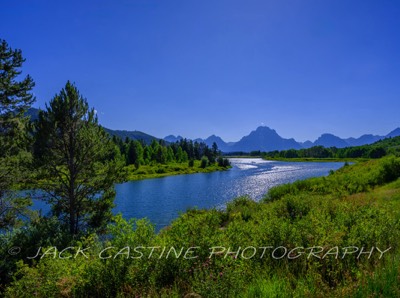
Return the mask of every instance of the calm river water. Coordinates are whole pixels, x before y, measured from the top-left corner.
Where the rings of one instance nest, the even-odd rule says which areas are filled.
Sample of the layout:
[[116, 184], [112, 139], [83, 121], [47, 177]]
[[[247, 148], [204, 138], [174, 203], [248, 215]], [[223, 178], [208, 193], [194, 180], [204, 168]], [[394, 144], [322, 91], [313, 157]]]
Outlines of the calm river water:
[[139, 218], [146, 217], [155, 224], [157, 230], [170, 224], [172, 220], [178, 217], [179, 213], [184, 211], [191, 207], [206, 208], [224, 208], [227, 202], [239, 196], [247, 195], [256, 200], [260, 200], [271, 187], [276, 185], [295, 181], [295, 180], [327, 175], [330, 170], [335, 170], [343, 166], [343, 162], [290, 162], [268, 161], [260, 159], [239, 159], [231, 159], [232, 169], [223, 172], [203, 173], [187, 175], [171, 176], [162, 178], [128, 182], [116, 185], [115, 213], [121, 212], [125, 218]]

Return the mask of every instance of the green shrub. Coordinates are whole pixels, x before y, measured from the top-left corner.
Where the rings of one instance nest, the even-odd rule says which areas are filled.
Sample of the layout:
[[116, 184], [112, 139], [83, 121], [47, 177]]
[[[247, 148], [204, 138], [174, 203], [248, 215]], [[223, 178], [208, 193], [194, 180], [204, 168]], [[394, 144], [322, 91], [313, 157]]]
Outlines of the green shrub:
[[380, 170], [380, 182], [383, 183], [387, 183], [395, 180], [400, 177], [400, 158], [390, 157], [384, 161]]
[[189, 165], [188, 163], [189, 167], [193, 167], [194, 165], [194, 161], [195, 160], [191, 159], [189, 161]]
[[205, 168], [209, 165], [209, 161], [207, 157], [205, 156], [204, 155], [201, 159], [200, 169], [201, 168]]

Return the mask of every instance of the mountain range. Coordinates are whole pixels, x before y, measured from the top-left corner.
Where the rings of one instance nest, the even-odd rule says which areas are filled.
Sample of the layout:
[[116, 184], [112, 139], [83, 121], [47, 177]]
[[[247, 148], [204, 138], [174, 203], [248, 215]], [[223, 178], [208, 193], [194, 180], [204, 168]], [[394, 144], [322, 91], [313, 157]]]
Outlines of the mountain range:
[[[196, 139], [199, 141], [204, 141], [209, 147], [215, 142], [220, 150], [224, 152], [237, 152], [266, 151], [296, 149], [309, 148], [315, 146], [333, 147], [342, 148], [352, 146], [359, 146], [373, 143], [379, 140], [391, 137], [400, 136], [400, 127], [383, 136], [368, 134], [363, 135], [357, 138], [350, 138], [344, 139], [329, 133], [324, 133], [316, 141], [296, 142], [293, 138], [287, 139], [283, 138], [274, 130], [265, 126], [260, 126], [248, 135], [243, 137], [237, 142], [233, 142], [225, 143], [220, 137], [213, 135], [205, 139]], [[182, 138], [181, 136], [176, 137], [171, 135], [163, 139], [170, 142], [174, 142]]]
[[[245, 136], [237, 142], [225, 142], [220, 136], [212, 135], [206, 139], [196, 139], [193, 141], [203, 142], [210, 146], [215, 142], [220, 150], [224, 152], [241, 152], [239, 151], [247, 152], [260, 150], [261, 151], [284, 150], [288, 148], [299, 149], [303, 147], [293, 139], [285, 139], [279, 136], [276, 131], [264, 126], [261, 126], [247, 136]], [[170, 135], [164, 138], [164, 140], [170, 142], [174, 142], [178, 141], [184, 137], [179, 136]]]
[[[225, 142], [220, 136], [212, 135], [205, 139], [198, 138], [192, 141], [203, 142], [210, 146], [215, 142], [222, 152], [238, 152], [267, 151], [309, 148], [315, 146], [333, 147], [342, 148], [352, 146], [359, 146], [373, 143], [382, 139], [391, 137], [400, 136], [400, 127], [395, 129], [386, 135], [382, 136], [369, 134], [365, 134], [357, 138], [350, 138], [344, 139], [329, 133], [324, 133], [315, 141], [298, 142], [291, 138], [289, 139], [283, 138], [274, 130], [265, 126], [260, 126], [248, 135], [243, 137], [237, 142]], [[148, 144], [153, 140], [160, 140], [158, 138], [140, 131], [115, 130], [104, 128], [111, 135], [115, 135], [123, 139], [128, 138], [136, 140], [142, 140]], [[182, 136], [167, 135], [163, 140], [170, 143], [174, 143], [182, 139]], [[39, 109], [31, 108], [27, 114], [33, 119], [37, 119]]]
[[[391, 137], [400, 136], [400, 127], [383, 136], [369, 134], [365, 134], [357, 138], [352, 137], [344, 139], [329, 133], [324, 133], [316, 141], [297, 142], [294, 138], [287, 139], [283, 138], [274, 130], [265, 126], [260, 126], [248, 135], [243, 137], [237, 142], [225, 142], [220, 136], [212, 135], [205, 139], [197, 138], [192, 141], [203, 142], [211, 147], [214, 142], [217, 144], [219, 149], [223, 152], [237, 152], [266, 151], [309, 148], [315, 146], [333, 147], [342, 148], [352, 146], [360, 146], [373, 143], [379, 140]], [[113, 130], [105, 128], [111, 135], [115, 135], [125, 140], [126, 137], [137, 140], [142, 140], [148, 144], [154, 139], [158, 138], [139, 131]], [[162, 139], [169, 143], [174, 143], [182, 139], [182, 136], [169, 135]]]

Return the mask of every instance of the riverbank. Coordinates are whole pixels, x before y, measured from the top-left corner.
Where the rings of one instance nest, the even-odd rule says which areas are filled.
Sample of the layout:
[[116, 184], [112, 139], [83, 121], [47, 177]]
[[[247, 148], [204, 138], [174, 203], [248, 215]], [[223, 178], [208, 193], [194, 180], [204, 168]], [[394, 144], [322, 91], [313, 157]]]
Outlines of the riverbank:
[[189, 166], [188, 162], [182, 163], [173, 163], [150, 165], [141, 165], [138, 170], [134, 165], [126, 166], [124, 169], [127, 175], [126, 178], [127, 181], [131, 181], [147, 179], [156, 178], [178, 175], [200, 173], [209, 173], [217, 171], [225, 171], [232, 167], [224, 167], [220, 166], [216, 163], [208, 166], [204, 168], [201, 167], [201, 161], [195, 160], [192, 167]]
[[371, 159], [363, 158], [280, 158], [262, 157], [262, 159], [270, 161], [275, 161], [296, 162], [346, 162], [351, 163], [362, 162], [370, 160]]
[[[124, 173], [120, 176], [124, 177], [118, 182], [120, 183], [124, 182], [165, 177], [170, 176], [190, 174], [201, 173], [209, 173], [219, 171], [224, 171], [229, 170], [232, 166], [224, 167], [220, 166], [216, 163], [201, 169], [201, 161], [195, 160], [192, 168], [189, 166], [188, 162], [180, 163], [173, 162], [173, 163], [149, 165], [141, 165], [138, 170], [134, 165], [124, 166], [122, 170]], [[30, 177], [23, 182], [13, 185], [13, 190], [20, 191], [28, 189], [38, 189], [43, 184], [47, 184], [46, 180], [39, 179], [33, 171]]]

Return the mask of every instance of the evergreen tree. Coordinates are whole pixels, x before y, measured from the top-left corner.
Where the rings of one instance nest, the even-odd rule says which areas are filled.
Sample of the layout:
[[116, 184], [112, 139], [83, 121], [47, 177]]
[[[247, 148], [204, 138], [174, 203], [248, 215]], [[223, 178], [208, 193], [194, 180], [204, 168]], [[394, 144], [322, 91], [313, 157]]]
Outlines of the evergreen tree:
[[149, 164], [150, 163], [152, 154], [150, 146], [145, 146], [144, 149], [143, 156], [144, 162], [145, 164]]
[[194, 165], [194, 160], [192, 159], [190, 159], [188, 165], [189, 167], [193, 167]]
[[224, 160], [222, 156], [219, 156], [217, 159], [218, 166], [223, 167], [224, 165]]
[[175, 159], [174, 153], [172, 147], [169, 146], [167, 149], [167, 162], [173, 162]]
[[175, 158], [177, 162], [183, 162], [183, 151], [181, 146], [179, 146], [176, 153]]
[[187, 162], [188, 160], [188, 156], [187, 152], [184, 151], [182, 157], [182, 162]]
[[158, 156], [158, 150], [160, 146], [158, 142], [154, 139], [153, 139], [149, 147], [151, 155], [151, 161], [153, 161], [157, 162]]
[[127, 154], [127, 163], [128, 165], [133, 164], [138, 168], [140, 165], [144, 163], [143, 158], [143, 149], [142, 145], [139, 141], [135, 140], [136, 141], [130, 140], [129, 142]]
[[137, 141], [134, 141], [135, 149], [135, 158], [136, 156], [135, 164], [136, 168], [138, 168], [144, 163], [143, 156], [144, 150], [141, 142]]
[[34, 85], [32, 78], [28, 75], [21, 81], [16, 80], [21, 74], [20, 68], [25, 60], [22, 56], [21, 50], [12, 50], [4, 40], [0, 40], [0, 130], [1, 136], [0, 145], [1, 147], [0, 156], [14, 153], [20, 150], [24, 141], [25, 131], [23, 115], [35, 100], [31, 92]]
[[27, 119], [23, 115], [35, 100], [31, 92], [34, 85], [32, 78], [28, 75], [24, 79], [17, 81], [22, 73], [20, 69], [25, 60], [22, 56], [21, 50], [14, 50], [10, 48], [5, 40], [0, 40], [0, 229], [11, 227], [18, 221], [18, 215], [25, 214], [27, 210], [25, 208], [29, 203], [29, 199], [14, 197], [10, 191], [11, 186], [16, 183], [20, 183], [25, 177], [27, 163], [29, 160], [29, 155], [25, 150], [28, 142], [26, 130]]
[[161, 146], [161, 145], [157, 148], [156, 159], [157, 163], [165, 164], [167, 160], [167, 150], [165, 146]]
[[218, 146], [215, 141], [214, 143], [213, 141], [212, 148], [212, 152], [214, 155], [214, 157], [218, 156], [219, 154]]
[[44, 182], [39, 187], [46, 192], [45, 199], [52, 207], [53, 212], [59, 219], [72, 236], [82, 231], [93, 229], [97, 230], [102, 228], [110, 219], [112, 215], [111, 211], [115, 194], [114, 184], [119, 178], [119, 172], [122, 162], [110, 159], [113, 154], [115, 146], [109, 136], [99, 125], [94, 109], [89, 109], [88, 103], [79, 93], [76, 87], [68, 81], [65, 88], [51, 100], [45, 111], [41, 111], [36, 126], [36, 133], [34, 151], [35, 160], [40, 168], [40, 177]]

